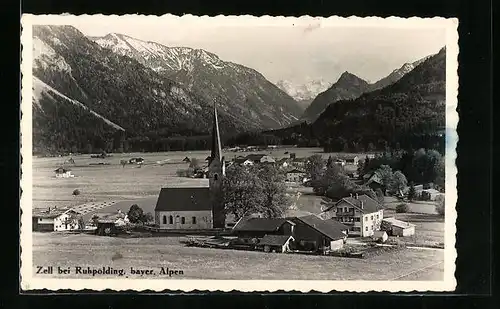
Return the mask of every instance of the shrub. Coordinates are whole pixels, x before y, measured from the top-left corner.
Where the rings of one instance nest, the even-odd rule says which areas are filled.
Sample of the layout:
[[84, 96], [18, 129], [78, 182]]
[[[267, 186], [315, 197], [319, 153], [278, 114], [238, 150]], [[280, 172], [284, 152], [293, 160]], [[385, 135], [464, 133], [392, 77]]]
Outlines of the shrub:
[[404, 203], [402, 203], [396, 206], [396, 213], [407, 213], [408, 211], [408, 205]]
[[80, 191], [77, 189], [75, 189], [72, 193], [72, 195], [76, 196], [80, 195]]

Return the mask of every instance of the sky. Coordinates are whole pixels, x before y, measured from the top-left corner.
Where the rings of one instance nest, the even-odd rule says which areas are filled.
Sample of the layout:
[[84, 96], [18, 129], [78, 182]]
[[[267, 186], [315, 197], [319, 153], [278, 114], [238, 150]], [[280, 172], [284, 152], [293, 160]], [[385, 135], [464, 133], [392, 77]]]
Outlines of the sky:
[[444, 26], [432, 22], [416, 24], [403, 19], [398, 24], [386, 22], [357, 23], [345, 20], [329, 23], [321, 19], [312, 18], [305, 21], [289, 19], [285, 22], [259, 22], [257, 17], [250, 20], [234, 17], [229, 19], [215, 18], [178, 17], [170, 18], [151, 17], [135, 18], [111, 18], [75, 17], [66, 23], [74, 26], [87, 36], [103, 36], [111, 32], [124, 34], [138, 39], [156, 42], [170, 47], [179, 46], [204, 49], [217, 55], [220, 59], [237, 63], [256, 69], [272, 82], [287, 80], [295, 84], [305, 83], [309, 80], [322, 80], [332, 83], [346, 70], [370, 82], [374, 82], [384, 77], [407, 62], [412, 62], [438, 52], [446, 43], [446, 31]]

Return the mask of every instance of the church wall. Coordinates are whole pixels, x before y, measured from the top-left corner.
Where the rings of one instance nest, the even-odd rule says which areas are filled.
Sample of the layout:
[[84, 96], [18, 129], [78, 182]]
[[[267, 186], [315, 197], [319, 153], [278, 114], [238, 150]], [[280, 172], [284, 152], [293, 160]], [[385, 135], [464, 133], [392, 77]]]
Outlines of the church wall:
[[[160, 228], [169, 229], [209, 229], [213, 228], [212, 210], [199, 210], [197, 211], [156, 211], [155, 216], [155, 222]], [[185, 219], [185, 223], [182, 225], [182, 217], [186, 218]], [[191, 218], [196, 217], [196, 221], [194, 224]], [[172, 225], [170, 222], [170, 216], [172, 216]], [[164, 222], [164, 215], [166, 219]]]

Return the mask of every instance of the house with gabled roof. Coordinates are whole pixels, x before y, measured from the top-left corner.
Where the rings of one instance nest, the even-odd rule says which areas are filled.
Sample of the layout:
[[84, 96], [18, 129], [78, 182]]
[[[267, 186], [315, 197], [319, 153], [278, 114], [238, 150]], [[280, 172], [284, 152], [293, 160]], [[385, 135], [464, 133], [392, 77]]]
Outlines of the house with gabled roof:
[[77, 215], [78, 217], [78, 212], [70, 208], [65, 208], [50, 207], [42, 209], [32, 209], [32, 231], [65, 231], [74, 230], [79, 229]]
[[342, 248], [348, 236], [348, 231], [349, 227], [335, 220], [330, 219], [325, 220], [315, 215], [306, 216], [290, 218], [290, 220], [295, 223], [293, 236], [294, 236], [297, 248], [308, 251], [317, 251], [322, 252], [330, 250], [337, 250]]
[[360, 195], [357, 194], [353, 196], [343, 198], [331, 206], [325, 209], [322, 216], [327, 219], [333, 219], [338, 221], [343, 224], [349, 226], [349, 235], [358, 235], [364, 237], [372, 236], [375, 231], [380, 230], [381, 223], [383, 218], [383, 208], [379, 202], [364, 194]]
[[291, 221], [284, 218], [271, 218], [249, 217], [243, 217], [235, 225], [232, 230], [232, 234], [239, 237], [248, 238], [260, 238], [266, 235], [293, 235], [293, 228], [295, 224]]
[[289, 182], [293, 182], [302, 183], [304, 179], [306, 176], [306, 172], [302, 170], [295, 168], [291, 169], [286, 172], [286, 181]]

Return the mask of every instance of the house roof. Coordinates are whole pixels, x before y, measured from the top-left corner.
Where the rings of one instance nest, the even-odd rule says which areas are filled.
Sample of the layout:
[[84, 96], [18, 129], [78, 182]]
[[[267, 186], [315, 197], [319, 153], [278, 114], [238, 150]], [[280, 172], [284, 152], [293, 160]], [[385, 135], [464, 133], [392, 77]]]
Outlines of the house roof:
[[261, 238], [258, 244], [259, 245], [282, 246], [291, 238], [292, 240], [293, 238], [293, 237], [289, 235], [266, 235], [262, 238]]
[[32, 217], [43, 218], [55, 218], [67, 212], [71, 211], [77, 213], [77, 212], [70, 208], [51, 208], [50, 210], [47, 208], [40, 209], [39, 207], [38, 209], [33, 209], [32, 212]]
[[98, 223], [114, 223], [118, 220], [121, 219], [125, 219], [127, 215], [125, 213], [119, 212], [115, 212], [113, 213], [95, 213], [92, 217], [92, 218], [96, 216], [98, 217], [97, 220]]
[[290, 173], [305, 173], [304, 171], [297, 169], [294, 169], [290, 170], [286, 172], [287, 174]]
[[384, 218], [383, 221], [388, 223], [393, 226], [395, 226], [401, 228], [408, 228], [415, 227], [415, 225], [411, 223], [399, 220], [395, 218]]
[[378, 174], [379, 173], [373, 173], [369, 179], [368, 180], [366, 184], [368, 184], [372, 182], [374, 182], [382, 185], [383, 184], [382, 180]]
[[363, 194], [356, 197], [347, 197], [343, 198], [337, 202], [334, 206], [336, 206], [342, 202], [345, 202], [350, 204], [358, 209], [364, 213], [371, 213], [376, 212], [382, 209], [381, 205], [375, 200], [364, 194]]
[[283, 224], [287, 222], [294, 225], [294, 223], [284, 218], [258, 218], [253, 217], [249, 218], [245, 218], [240, 220], [233, 228], [233, 230], [238, 231], [250, 231], [269, 232], [273, 232], [278, 230]]
[[187, 211], [208, 210], [212, 210], [212, 205], [210, 201], [209, 188], [207, 187], [170, 187], [166, 188], [162, 188], [158, 197], [155, 209], [155, 211]]
[[347, 235], [343, 232], [349, 229], [347, 226], [337, 221], [332, 219], [324, 220], [315, 215], [310, 215], [306, 216], [295, 218], [301, 221], [307, 225], [313, 228], [322, 234], [333, 240], [336, 240], [344, 238]]
[[438, 194], [441, 192], [435, 189], [425, 189], [423, 190], [422, 191], [422, 192], [426, 192], [430, 194]]
[[66, 168], [60, 167], [56, 169], [53, 171], [57, 173], [62, 173], [60, 172], [64, 173], [68, 171], [69, 171], [71, 170]]
[[250, 154], [245, 158], [253, 161], [260, 161], [260, 160], [267, 155], [264, 154]]

